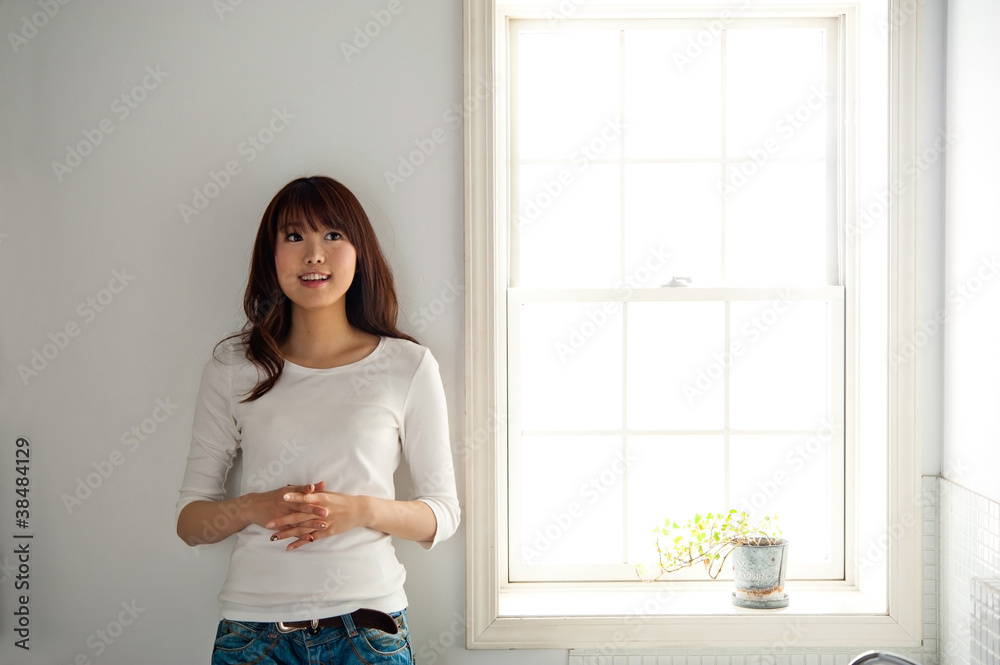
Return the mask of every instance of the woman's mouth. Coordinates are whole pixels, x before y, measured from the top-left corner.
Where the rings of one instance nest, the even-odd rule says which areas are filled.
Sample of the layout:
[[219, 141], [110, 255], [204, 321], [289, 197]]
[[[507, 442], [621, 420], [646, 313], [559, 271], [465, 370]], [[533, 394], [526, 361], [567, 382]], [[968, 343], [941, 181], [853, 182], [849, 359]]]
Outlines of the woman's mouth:
[[317, 273], [310, 273], [299, 277], [300, 283], [309, 288], [318, 288], [328, 281], [330, 276]]

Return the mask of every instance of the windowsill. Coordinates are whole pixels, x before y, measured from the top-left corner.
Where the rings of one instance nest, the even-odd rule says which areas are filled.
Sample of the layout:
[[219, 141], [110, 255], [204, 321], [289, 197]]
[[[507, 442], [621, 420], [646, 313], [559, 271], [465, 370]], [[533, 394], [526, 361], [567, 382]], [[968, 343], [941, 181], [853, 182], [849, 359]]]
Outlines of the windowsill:
[[499, 613], [501, 617], [545, 617], [642, 616], [667, 618], [681, 616], [844, 615], [886, 615], [885, 608], [853, 586], [840, 582], [818, 582], [808, 581], [788, 582], [785, 587], [790, 601], [788, 607], [768, 610], [759, 610], [737, 607], [731, 603], [732, 581], [706, 582], [643, 585], [642, 589], [608, 585], [600, 589], [550, 585], [526, 584], [510, 585], [501, 589], [499, 597]]
[[642, 591], [610, 584], [600, 589], [534, 584], [507, 585], [499, 590], [499, 615], [480, 635], [470, 636], [469, 648], [550, 648], [618, 650], [625, 649], [672, 649], [711, 646], [733, 648], [825, 647], [916, 647], [921, 639], [909, 633], [877, 603], [853, 586], [835, 582], [791, 582], [785, 587], [791, 601], [787, 608], [764, 610], [742, 609], [731, 604], [731, 581], [649, 585]]

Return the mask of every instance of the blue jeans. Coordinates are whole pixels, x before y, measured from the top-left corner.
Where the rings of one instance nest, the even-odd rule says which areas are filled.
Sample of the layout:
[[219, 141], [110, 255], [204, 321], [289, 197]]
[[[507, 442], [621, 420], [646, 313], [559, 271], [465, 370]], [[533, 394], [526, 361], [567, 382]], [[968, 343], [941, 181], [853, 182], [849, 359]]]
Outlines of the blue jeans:
[[314, 636], [307, 630], [298, 630], [288, 633], [278, 632], [276, 623], [224, 620], [219, 622], [211, 664], [216, 665], [413, 665], [406, 614], [406, 609], [391, 614], [400, 630], [394, 635], [377, 629], [356, 627], [350, 615], [343, 615], [344, 627], [321, 628]]

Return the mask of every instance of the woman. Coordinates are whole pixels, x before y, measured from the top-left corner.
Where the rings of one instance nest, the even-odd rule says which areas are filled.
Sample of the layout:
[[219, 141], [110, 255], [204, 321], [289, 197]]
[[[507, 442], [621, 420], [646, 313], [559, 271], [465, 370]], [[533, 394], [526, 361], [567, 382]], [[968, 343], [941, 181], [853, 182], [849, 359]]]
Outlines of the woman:
[[[295, 179], [279, 191], [265, 210], [256, 238], [244, 304], [247, 322], [241, 331], [222, 340], [204, 368], [195, 410], [190, 454], [177, 508], [177, 534], [189, 545], [219, 542], [236, 533], [228, 574], [219, 597], [221, 610], [212, 663], [411, 663], [403, 567], [395, 557], [391, 536], [416, 541], [426, 549], [454, 534], [459, 518], [444, 393], [437, 363], [429, 350], [395, 328], [397, 302], [392, 275], [364, 210], [348, 188], [328, 177]], [[392, 476], [402, 456], [408, 461], [416, 500], [396, 501]], [[243, 477], [239, 497], [223, 501], [225, 480], [238, 448], [243, 450]]]

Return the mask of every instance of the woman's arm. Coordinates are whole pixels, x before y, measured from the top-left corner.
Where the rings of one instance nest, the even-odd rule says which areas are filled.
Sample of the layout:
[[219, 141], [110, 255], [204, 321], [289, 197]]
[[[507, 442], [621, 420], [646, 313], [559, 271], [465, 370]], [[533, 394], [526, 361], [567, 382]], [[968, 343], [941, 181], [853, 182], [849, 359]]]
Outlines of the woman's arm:
[[189, 546], [217, 543], [246, 527], [251, 522], [245, 516], [240, 502], [249, 496], [245, 495], [237, 498], [218, 502], [201, 500], [191, 502], [182, 509], [177, 520], [177, 535]]
[[429, 542], [433, 540], [437, 529], [437, 520], [433, 511], [426, 502], [418, 500], [408, 501], [390, 500], [373, 497], [360, 497], [368, 500], [370, 517], [367, 526], [390, 535], [417, 542]]
[[[263, 527], [276, 530], [272, 539], [298, 538], [285, 549], [290, 551], [321, 538], [338, 534], [360, 527], [366, 527], [408, 540], [423, 542], [433, 541], [437, 527], [437, 521], [433, 511], [427, 503], [418, 500], [410, 501], [391, 500], [368, 496], [359, 496], [330, 492], [316, 492], [311, 494], [289, 491], [284, 494], [284, 498], [293, 512], [285, 516], [268, 521]], [[317, 528], [315, 519], [309, 514], [309, 521], [303, 522], [301, 516], [310, 513], [325, 516], [327, 526]]]
[[252, 523], [262, 526], [278, 517], [291, 520], [305, 532], [326, 526], [326, 520], [317, 519], [325, 516], [325, 510], [319, 505], [304, 503], [297, 508], [282, 498], [292, 490], [299, 496], [308, 497], [312, 492], [321, 491], [325, 484], [321, 482], [315, 485], [291, 486], [264, 493], [250, 493], [225, 501], [193, 501], [181, 510], [177, 522], [177, 535], [190, 546], [220, 542]]

